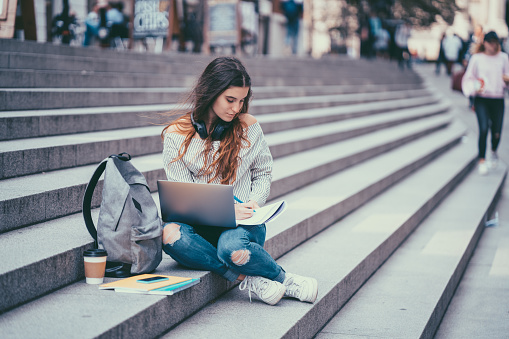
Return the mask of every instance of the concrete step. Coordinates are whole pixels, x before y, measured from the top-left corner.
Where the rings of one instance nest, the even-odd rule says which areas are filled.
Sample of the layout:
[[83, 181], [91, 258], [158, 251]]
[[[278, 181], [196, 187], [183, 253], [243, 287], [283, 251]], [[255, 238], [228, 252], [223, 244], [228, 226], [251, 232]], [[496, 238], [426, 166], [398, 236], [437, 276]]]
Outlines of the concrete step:
[[[0, 206], [4, 212], [0, 217], [0, 233], [25, 226], [42, 222], [74, 213], [81, 210], [83, 192], [96, 166], [102, 159], [91, 165], [8, 179], [0, 180], [0, 191], [4, 192], [0, 200]], [[307, 168], [299, 175], [299, 169], [302, 165], [291, 164], [293, 169], [285, 168], [285, 172], [296, 177], [287, 181], [285, 173], [279, 177], [275, 176], [272, 184], [274, 188], [272, 194], [283, 194], [305, 182], [305, 176], [311, 178], [328, 174], [336, 166], [344, 166], [352, 161], [342, 163], [341, 159], [327, 154], [326, 160], [321, 160], [316, 163], [321, 165], [320, 170], [310, 174], [315, 167]], [[385, 140], [389, 139], [385, 144], [373, 138], [368, 147], [376, 150], [374, 154], [386, 150], [383, 145], [390, 145], [395, 146], [402, 142], [443, 127], [449, 123], [449, 117], [445, 116], [427, 121], [419, 120], [407, 126], [413, 134], [408, 135], [404, 128], [398, 132], [388, 128], [384, 138], [384, 133], [373, 134]], [[149, 186], [155, 189], [157, 179], [164, 179], [165, 175], [162, 166], [161, 151], [150, 156], [135, 157], [134, 163], [147, 179]], [[293, 148], [288, 138], [293, 136], [283, 134], [278, 141], [277, 136], [268, 142], [271, 149], [276, 149], [279, 142], [284, 148]], [[307, 152], [300, 156], [295, 155], [292, 159], [297, 159], [297, 163], [308, 164], [306, 157], [315, 158], [311, 153]], [[338, 134], [350, 134], [350, 138], [355, 136], [341, 125]], [[98, 193], [92, 203], [93, 206], [99, 206], [100, 196]], [[325, 138], [323, 145], [333, 144], [333, 140]], [[364, 128], [369, 127], [370, 119], [363, 119], [367, 122]], [[392, 132], [397, 137], [396, 141], [390, 138]], [[295, 138], [296, 143], [307, 144]], [[321, 154], [321, 150], [317, 147], [315, 151]], [[300, 133], [302, 140], [306, 140], [304, 135]], [[376, 127], [376, 120], [370, 124]], [[277, 184], [278, 180], [282, 180], [281, 184]], [[113, 154], [120, 152], [116, 149]], [[359, 150], [356, 146], [352, 150]]]
[[[54, 109], [91, 107], [100, 107], [141, 105], [172, 104], [184, 102], [190, 89], [182, 87], [167, 87], [163, 88], [32, 88], [10, 88], [0, 89], [0, 112], [9, 111]], [[282, 100], [290, 98], [301, 97], [301, 100], [307, 101], [302, 97], [315, 96], [347, 94], [351, 93], [382, 92], [395, 86], [387, 85], [374, 86], [369, 85], [321, 86], [274, 86], [253, 88], [255, 99], [266, 99], [270, 98]], [[404, 87], [404, 89], [416, 89], [420, 85], [412, 84]]]
[[[165, 87], [163, 88], [32, 88], [10, 88], [0, 89], [0, 112], [9, 111], [55, 109], [70, 108], [139, 105], [172, 104], [184, 102], [190, 89], [182, 87]], [[379, 86], [369, 84], [365, 85], [323, 86], [270, 86], [253, 88], [256, 100], [272, 98], [282, 100], [299, 97], [304, 101], [309, 100], [301, 98], [308, 96], [320, 96], [324, 95], [375, 92], [380, 92], [389, 90], [395, 86], [383, 84]], [[403, 84], [405, 89], [414, 89], [419, 88], [419, 84]], [[402, 83], [395, 87], [401, 89]]]
[[155, 87], [191, 87], [196, 79], [196, 74], [173, 74], [169, 77], [167, 74], [121, 73], [86, 71], [77, 70], [72, 71], [39, 70], [27, 69], [0, 69], [0, 88], [103, 88], [107, 87], [122, 88], [140, 87], [144, 88]]
[[36, 88], [9, 88], [7, 89], [0, 89], [0, 106], [4, 111], [25, 110], [49, 109], [92, 107], [111, 106], [134, 105], [142, 105], [167, 103], [175, 103], [181, 100], [187, 90], [184, 88], [125, 88], [121, 89], [101, 88], [86, 89], [80, 88], [50, 88], [46, 89]]
[[[181, 270], [167, 255], [157, 271], [161, 273], [179, 274], [202, 278], [202, 282], [193, 288], [170, 297], [148, 296], [100, 291], [82, 281], [70, 285], [3, 314], [0, 318], [0, 327], [7, 336], [31, 336], [36, 333], [39, 338], [56, 334], [63, 337], [79, 332], [81, 337], [115, 336], [127, 333], [132, 337], [150, 338], [160, 335], [203, 307], [233, 286], [209, 272]], [[300, 250], [309, 249], [308, 244], [314, 245], [316, 238], [303, 245], [299, 245], [362, 205], [408, 175], [415, 172], [438, 156], [458, 143], [465, 129], [455, 124], [442, 132], [434, 133], [416, 141], [407, 143], [395, 150], [371, 159], [284, 196], [289, 203], [289, 208], [281, 217], [268, 226], [266, 248], [273, 257], [278, 258], [296, 247]], [[279, 337], [287, 332], [289, 321], [299, 328], [302, 337], [307, 337], [301, 322], [295, 322], [295, 316], [317, 306], [324, 305], [328, 312], [338, 301], [338, 292], [342, 286], [332, 286], [332, 279], [324, 278], [323, 274], [338, 273], [338, 270], [326, 270], [317, 263], [324, 259], [322, 246], [315, 246], [312, 251], [317, 260], [303, 260], [307, 255], [298, 255], [292, 258], [294, 251], [279, 260], [288, 271], [316, 276], [320, 282], [319, 301], [313, 305], [297, 304], [292, 301], [282, 301], [285, 316], [264, 317], [272, 324], [247, 331], [230, 331], [226, 337], [231, 337], [232, 333], [243, 333], [248, 336]], [[427, 202], [440, 192], [447, 193], [476, 156], [471, 152], [466, 156], [455, 156], [458, 152], [464, 155], [464, 147], [447, 157], [446, 161], [457, 165], [456, 173], [447, 172], [441, 167], [433, 172], [433, 180], [423, 185], [422, 194]], [[352, 239], [324, 236], [330, 246], [326, 253], [333, 249], [345, 249], [343, 256], [331, 256], [332, 260], [343, 259], [374, 261], [369, 251], [352, 251]], [[281, 307], [270, 308], [258, 302], [246, 303], [247, 296], [242, 296], [242, 304], [235, 303], [237, 292], [232, 291], [214, 303], [234, 302], [235, 306], [231, 310], [249, 307], [249, 312], [241, 311], [243, 316], [263, 307], [266, 312], [282, 312]], [[329, 317], [321, 317], [315, 312], [311, 315], [316, 327], [319, 322], [325, 323], [337, 309]], [[359, 275], [354, 266], [344, 266], [343, 274]], [[75, 267], [81, 267], [82, 247], [75, 256]], [[397, 186], [414, 192], [415, 185], [406, 183]], [[412, 219], [423, 217], [430, 210], [419, 210]], [[395, 194], [402, 202], [410, 200], [408, 194]], [[26, 321], [44, 314], [44, 322]], [[392, 202], [384, 205], [400, 208], [404, 204], [396, 204]], [[359, 245], [373, 246], [373, 242], [365, 242], [363, 238]], [[436, 180], [436, 176], [442, 177], [448, 175], [450, 180]], [[407, 209], [400, 221], [413, 212]], [[345, 242], [345, 246], [337, 246], [338, 238]], [[444, 184], [442, 188], [436, 189], [435, 181]], [[356, 279], [343, 279], [341, 285]], [[53, 275], [41, 275], [44, 279], [51, 279]], [[420, 203], [429, 209], [432, 203]], [[0, 246], [3, 251], [13, 251], [12, 247], [8, 249]], [[315, 334], [322, 325], [312, 330]], [[64, 241], [63, 237], [57, 237], [58, 241]], [[415, 183], [423, 181], [421, 176]], [[273, 330], [276, 332], [261, 332], [266, 330]], [[337, 194], [341, 187], [341, 197]], [[283, 332], [279, 331], [283, 327], [287, 329]], [[354, 253], [356, 258], [347, 255]], [[205, 331], [211, 333], [209, 326]], [[248, 326], [245, 321], [241, 326]]]
[[[507, 172], [507, 167], [503, 164], [486, 176], [480, 176], [473, 170], [468, 176], [447, 198], [391, 256], [384, 264], [362, 287], [315, 338], [350, 337], [433, 338], [479, 239], [485, 227], [484, 223], [491, 214], [498, 200]], [[376, 232], [374, 225], [366, 225], [369, 232]]]
[[[390, 255], [435, 207], [454, 187], [472, 166], [475, 155], [466, 145], [459, 145], [396, 184], [344, 218], [278, 259], [278, 263], [288, 272], [315, 277], [319, 283], [319, 291], [317, 300], [314, 304], [302, 303], [295, 300], [284, 299], [275, 307], [267, 307], [263, 302], [256, 300], [249, 304], [245, 291], [232, 290], [167, 333], [163, 338], [180, 338], [197, 336], [205, 328], [217, 337], [232, 338], [239, 333], [244, 333], [247, 338], [312, 338], [355, 292], [384, 262]], [[244, 321], [246, 314], [264, 324], [251, 331], [247, 330], [251, 323]], [[316, 189], [308, 201], [325, 195]], [[275, 221], [269, 228], [278, 234], [280, 224]], [[346, 182], [344, 186], [336, 186], [327, 191], [349, 186]], [[360, 179], [358, 172], [351, 179]], [[365, 179], [372, 173], [363, 173]], [[300, 209], [305, 203], [298, 201]]]
[[186, 63], [182, 62], [176, 63], [167, 62], [162, 60], [137, 60], [110, 58], [98, 58], [82, 56], [75, 56], [71, 57], [63, 55], [14, 52], [2, 52], [0, 54], [0, 68], [11, 69], [43, 70], [74, 71], [86, 71], [120, 73], [124, 73], [127, 71], [134, 74], [139, 73], [197, 75], [203, 70], [212, 57], [208, 57], [209, 60], [190, 60]]
[[[349, 140], [275, 160], [273, 174], [273, 178], [269, 200], [280, 197], [306, 185], [317, 181], [373, 157], [446, 127], [450, 117], [436, 117], [423, 121], [411, 123], [368, 134]], [[47, 241], [38, 241], [32, 245], [32, 256], [23, 255], [21, 261], [15, 262], [3, 272], [4, 279], [8, 281], [20, 281], [12, 277], [24, 276], [24, 281], [32, 281], [42, 269], [47, 273], [59, 268], [54, 262], [57, 258], [66, 262], [74, 263], [73, 269], [74, 275], [70, 275], [57, 286], [54, 280], [45, 281], [30, 293], [19, 295], [13, 300], [18, 303], [24, 302], [47, 291], [60, 287], [66, 281], [81, 280], [80, 262], [75, 260], [81, 255], [75, 251], [91, 245], [91, 240], [83, 226], [79, 231], [68, 225], [83, 225], [80, 215], [73, 215], [30, 227], [5, 233], [0, 236], [0, 247], [8, 251], [12, 250], [15, 244], [24, 243], [33, 239], [50, 239], [59, 234], [57, 238], [63, 241], [48, 249]], [[164, 178], [164, 174], [160, 166], [162, 160], [160, 155], [156, 156], [136, 158], [132, 162], [147, 176], [150, 169], [149, 165], [152, 157], [156, 160], [154, 172], [158, 173], [158, 178]], [[87, 181], [94, 169], [89, 168], [77, 185]], [[29, 271], [24, 271], [24, 267], [31, 267], [36, 263], [31, 260], [36, 260], [39, 270]], [[150, 187], [155, 187], [156, 176], [150, 175], [154, 180], [149, 180]], [[57, 271], [47, 276], [58, 276]], [[11, 306], [2, 305], [3, 309]], [[40, 260], [41, 255], [47, 259]], [[158, 201], [157, 194], [153, 198]], [[101, 191], [99, 186], [96, 192]], [[16, 285], [9, 287], [15, 289]], [[51, 178], [46, 182], [52, 182]]]
[[[72, 70], [67, 71], [55, 70], [13, 69], [0, 68], [0, 88], [101, 88], [108, 87], [121, 88], [140, 87], [144, 88], [155, 87], [177, 87], [182, 86], [191, 87], [194, 83], [198, 74], [190, 73], [191, 74], [131, 73], [107, 72], [100, 71]], [[375, 80], [369, 78], [349, 77], [313, 77], [298, 75], [289, 73], [281, 75], [273, 74], [268, 75], [264, 74], [259, 75], [253, 74], [252, 83], [259, 86], [310, 85], [352, 85], [393, 83], [398, 84], [397, 80], [383, 76]], [[401, 79], [403, 83], [409, 84], [414, 83], [416, 79]]]
[[38, 54], [59, 55], [70, 57], [83, 57], [104, 58], [123, 59], [144, 60], [148, 58], [154, 60], [182, 59], [193, 60], [207, 59], [209, 57], [198, 54], [194, 54], [166, 52], [163, 54], [147, 53], [130, 50], [131, 51], [119, 51], [107, 49], [91, 48], [84, 48], [77, 46], [56, 45], [29, 41], [19, 41], [12, 39], [2, 39], [0, 42], [0, 50], [7, 52], [30, 53]]
[[[1, 179], [44, 172], [100, 162], [106, 155], [115, 154], [120, 150], [127, 150], [133, 156], [162, 152], [161, 132], [162, 126], [143, 127], [57, 136], [6, 141], [0, 142], [0, 163], [9, 164], [0, 170]], [[295, 124], [291, 130], [286, 129], [288, 115], [261, 116], [259, 120], [263, 128], [270, 120], [273, 135], [267, 140], [274, 158], [318, 146], [414, 119], [419, 119], [427, 116], [444, 112], [449, 107], [444, 104], [436, 104], [420, 107], [395, 110], [391, 113], [379, 114], [373, 117], [365, 116], [370, 111], [364, 104], [360, 119], [352, 123], [345, 123], [340, 120], [343, 111], [347, 111], [351, 118], [353, 113], [345, 107], [341, 110], [328, 110], [318, 109], [311, 113], [317, 118], [321, 115], [332, 121], [331, 111], [338, 117], [336, 122], [323, 123], [313, 127], [303, 127], [296, 129]], [[386, 112], [397, 107], [401, 102], [388, 102], [386, 106]], [[296, 112], [291, 118], [296, 121], [299, 116], [308, 119], [309, 115]], [[382, 109], [383, 104], [377, 104], [376, 110]]]

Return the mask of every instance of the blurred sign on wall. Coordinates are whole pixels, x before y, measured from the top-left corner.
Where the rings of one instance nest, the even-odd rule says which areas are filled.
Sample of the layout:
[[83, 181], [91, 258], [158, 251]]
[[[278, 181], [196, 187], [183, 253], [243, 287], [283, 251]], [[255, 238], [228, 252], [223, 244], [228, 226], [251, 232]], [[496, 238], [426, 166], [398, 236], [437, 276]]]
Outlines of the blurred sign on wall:
[[208, 3], [209, 19], [208, 32], [209, 46], [234, 46], [238, 45], [239, 37], [239, 28], [238, 19], [237, 0], [210, 0]]
[[148, 37], [166, 37], [168, 33], [169, 21], [170, 0], [136, 0], [134, 8], [133, 31], [133, 38], [138, 39]]
[[17, 4], [17, 0], [0, 0], [0, 38], [13, 38], [15, 30], [15, 24]]

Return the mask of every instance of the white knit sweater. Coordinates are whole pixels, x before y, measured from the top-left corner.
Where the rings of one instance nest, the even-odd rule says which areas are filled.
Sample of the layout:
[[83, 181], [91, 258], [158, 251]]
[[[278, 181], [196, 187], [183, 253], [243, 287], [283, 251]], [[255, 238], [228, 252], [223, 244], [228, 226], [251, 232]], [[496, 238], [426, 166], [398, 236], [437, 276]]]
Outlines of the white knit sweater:
[[[272, 170], [273, 160], [260, 125], [257, 122], [247, 128], [247, 137], [251, 144], [249, 148], [242, 148], [239, 153], [241, 164], [237, 170], [235, 182], [233, 184], [233, 192], [236, 197], [245, 202], [251, 200], [255, 200], [261, 207], [265, 202], [270, 192], [270, 188], [272, 177]], [[213, 175], [206, 176], [198, 175], [204, 164], [204, 157], [202, 153], [205, 141], [199, 138], [193, 138], [187, 151], [183, 158], [176, 162], [172, 162], [178, 155], [179, 149], [186, 137], [176, 132], [165, 133], [164, 141], [163, 158], [164, 167], [168, 180], [180, 182], [192, 182], [207, 183]], [[221, 141], [214, 141], [212, 145], [212, 155], [218, 148]], [[212, 183], [216, 184], [220, 184], [220, 179], [216, 178]]]

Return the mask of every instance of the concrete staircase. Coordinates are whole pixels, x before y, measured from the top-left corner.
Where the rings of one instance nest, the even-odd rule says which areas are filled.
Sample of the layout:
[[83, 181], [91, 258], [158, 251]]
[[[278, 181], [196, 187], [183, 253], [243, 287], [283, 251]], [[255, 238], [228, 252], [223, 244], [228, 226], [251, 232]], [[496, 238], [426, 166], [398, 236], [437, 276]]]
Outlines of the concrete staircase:
[[[157, 179], [163, 179], [160, 132], [168, 117], [159, 113], [175, 108], [191, 84], [212, 57], [174, 54], [154, 55], [93, 50], [6, 40], [0, 40], [0, 257], [7, 258], [0, 267], [0, 333], [7, 338], [121, 337], [126, 338], [231, 338], [239, 336], [253, 338], [326, 338], [361, 335], [410, 338], [433, 337], [503, 186], [507, 170], [503, 162], [487, 178], [472, 171], [476, 157], [475, 137], [457, 116], [459, 112], [439, 95], [426, 88], [418, 74], [399, 71], [393, 63], [334, 58], [274, 60], [262, 58], [242, 59], [254, 81], [251, 111], [261, 124], [274, 159], [273, 181], [269, 201], [285, 199], [289, 204], [287, 211], [267, 227], [266, 249], [286, 271], [316, 277], [319, 283], [318, 300], [312, 305], [285, 298], [273, 308], [255, 299], [250, 303], [246, 292], [210, 272], [187, 270], [165, 255], [156, 273], [202, 278], [200, 284], [169, 297], [100, 291], [84, 282], [82, 251], [94, 246], [80, 212], [84, 190], [97, 164], [111, 153], [129, 152], [133, 163], [143, 174], [154, 191]], [[394, 313], [395, 304], [404, 299], [406, 307]], [[100, 203], [100, 186], [93, 200], [94, 207]], [[373, 308], [373, 300], [382, 301]]]

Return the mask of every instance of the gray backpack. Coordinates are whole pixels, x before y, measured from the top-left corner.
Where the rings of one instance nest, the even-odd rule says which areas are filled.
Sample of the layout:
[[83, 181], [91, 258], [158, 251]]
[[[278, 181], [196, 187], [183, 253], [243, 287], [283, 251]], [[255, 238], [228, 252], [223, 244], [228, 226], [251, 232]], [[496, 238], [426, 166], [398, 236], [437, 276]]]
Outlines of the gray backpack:
[[[158, 266], [162, 259], [162, 226], [157, 207], [151, 195], [145, 177], [130, 162], [131, 156], [125, 152], [118, 155], [112, 155], [101, 162], [94, 173], [86, 189], [83, 201], [83, 214], [88, 231], [95, 241], [95, 247], [105, 249], [108, 254], [106, 271], [105, 275], [109, 277], [126, 277], [132, 275], [152, 272]], [[91, 205], [93, 193], [99, 179], [105, 170], [101, 204], [96, 230], [91, 215]]]

